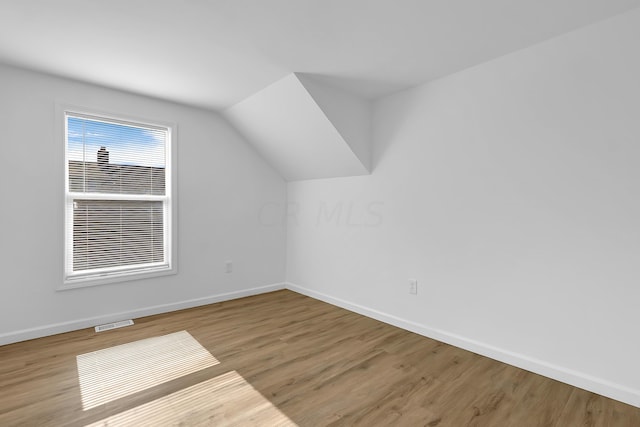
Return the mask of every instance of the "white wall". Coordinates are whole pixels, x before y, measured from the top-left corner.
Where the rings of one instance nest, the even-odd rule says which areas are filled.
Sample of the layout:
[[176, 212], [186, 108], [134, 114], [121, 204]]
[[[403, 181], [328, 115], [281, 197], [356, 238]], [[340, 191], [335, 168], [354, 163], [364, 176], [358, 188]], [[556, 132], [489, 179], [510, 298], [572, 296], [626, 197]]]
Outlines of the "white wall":
[[[295, 73], [297, 78], [327, 118], [360, 161], [368, 173], [371, 169], [371, 102], [343, 90], [339, 89], [312, 75], [301, 73]], [[364, 175], [361, 173], [353, 175]]]
[[[237, 134], [219, 115], [206, 111], [8, 67], [0, 66], [0, 127], [1, 131], [0, 208], [0, 269], [2, 276], [0, 287], [0, 344], [17, 340], [91, 325], [98, 321], [111, 321], [126, 315], [138, 315], [184, 307], [261, 291], [260, 287], [283, 283], [284, 278], [285, 246], [285, 230], [271, 207], [285, 205], [286, 183]], [[130, 116], [178, 123], [178, 275], [74, 290], [56, 291], [63, 278], [63, 192], [64, 174], [63, 143], [55, 133], [55, 102], [89, 107]], [[228, 259], [234, 260], [234, 273], [225, 275], [223, 262]]]
[[[368, 111], [359, 103], [347, 101], [340, 111], [357, 113], [354, 125], [348, 127], [337, 125], [323, 108], [327, 107], [327, 97], [338, 91], [329, 89], [323, 91], [314, 85], [311, 93], [297, 74], [292, 73], [251, 96], [225, 110], [222, 114], [263, 156], [268, 162], [276, 168], [286, 181], [327, 177], [363, 175], [369, 173], [368, 164], [364, 164], [362, 160], [363, 150], [354, 150], [353, 143], [357, 148], [357, 126], [368, 124], [364, 119]], [[354, 139], [351, 144], [345, 139], [347, 135]], [[354, 98], [345, 94], [342, 98]], [[319, 97], [323, 102], [317, 102]]]
[[[615, 398], [640, 406], [640, 307], [640, 23], [640, 9], [379, 101], [374, 107], [374, 170], [371, 176], [288, 183], [289, 203], [296, 214], [289, 222], [287, 242], [287, 277], [297, 290]], [[407, 278], [418, 278], [419, 295], [409, 296]]]

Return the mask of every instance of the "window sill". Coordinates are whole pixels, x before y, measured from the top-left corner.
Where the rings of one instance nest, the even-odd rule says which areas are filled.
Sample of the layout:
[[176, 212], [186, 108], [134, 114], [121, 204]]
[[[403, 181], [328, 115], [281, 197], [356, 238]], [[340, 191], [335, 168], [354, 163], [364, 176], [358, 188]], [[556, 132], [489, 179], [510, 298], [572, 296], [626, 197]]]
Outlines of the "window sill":
[[69, 277], [65, 277], [63, 284], [56, 289], [58, 291], [62, 291], [89, 287], [126, 282], [136, 280], [141, 280], [150, 278], [177, 274], [177, 268], [164, 267], [166, 268], [159, 268], [142, 271], [129, 271], [109, 274], [103, 276]]

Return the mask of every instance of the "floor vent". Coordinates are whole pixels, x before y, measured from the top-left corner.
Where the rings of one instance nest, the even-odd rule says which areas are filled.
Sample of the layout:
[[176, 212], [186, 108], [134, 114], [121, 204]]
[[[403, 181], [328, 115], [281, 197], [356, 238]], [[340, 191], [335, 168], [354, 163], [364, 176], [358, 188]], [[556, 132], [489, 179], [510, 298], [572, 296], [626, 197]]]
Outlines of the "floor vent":
[[111, 323], [100, 325], [95, 327], [95, 332], [101, 332], [113, 329], [129, 326], [134, 324], [133, 320], [125, 320], [123, 321], [122, 321]]

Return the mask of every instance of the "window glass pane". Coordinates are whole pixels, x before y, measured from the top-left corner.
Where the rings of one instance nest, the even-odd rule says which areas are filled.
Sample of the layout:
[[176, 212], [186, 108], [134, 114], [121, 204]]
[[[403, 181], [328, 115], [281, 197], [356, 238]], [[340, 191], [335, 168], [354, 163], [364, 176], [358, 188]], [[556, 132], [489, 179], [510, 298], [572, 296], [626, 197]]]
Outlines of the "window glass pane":
[[101, 200], [75, 200], [73, 211], [73, 267], [74, 271], [152, 263], [160, 263], [164, 261], [164, 248], [163, 203], [159, 201], [123, 201]]
[[69, 173], [69, 191], [103, 193], [165, 195], [165, 151], [167, 134], [165, 129], [155, 129], [89, 119], [84, 117], [67, 116], [67, 154]]
[[66, 264], [67, 280], [93, 280], [108, 275], [118, 276], [121, 272], [142, 271], [171, 268], [171, 253], [167, 253], [171, 234], [166, 186], [167, 170], [166, 155], [169, 144], [169, 129], [76, 113], [66, 112], [65, 116], [66, 124], [66, 163], [68, 175], [66, 223]]

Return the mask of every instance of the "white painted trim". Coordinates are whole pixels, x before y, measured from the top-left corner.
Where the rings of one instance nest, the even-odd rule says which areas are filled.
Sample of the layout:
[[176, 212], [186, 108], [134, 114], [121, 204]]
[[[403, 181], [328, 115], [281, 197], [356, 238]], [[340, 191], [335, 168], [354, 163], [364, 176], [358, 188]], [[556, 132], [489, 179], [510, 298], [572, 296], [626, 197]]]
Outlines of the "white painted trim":
[[166, 264], [168, 268], [144, 269], [129, 269], [123, 272], [116, 269], [106, 269], [111, 273], [104, 275], [87, 273], [80, 273], [73, 275], [69, 270], [72, 257], [72, 236], [68, 229], [72, 216], [72, 202], [75, 198], [70, 196], [68, 168], [64, 166], [64, 183], [63, 189], [65, 210], [63, 228], [65, 236], [65, 250], [63, 254], [64, 275], [60, 284], [56, 287], [56, 291], [82, 288], [176, 274], [178, 273], [178, 196], [177, 191], [178, 185], [177, 160], [178, 146], [178, 123], [169, 121], [138, 117], [123, 111], [118, 113], [110, 112], [89, 105], [83, 106], [74, 105], [61, 100], [55, 100], [55, 132], [64, 148], [64, 164], [68, 159], [67, 128], [69, 115], [129, 125], [140, 126], [166, 130], [165, 158], [167, 167], [165, 169], [165, 195], [160, 197], [150, 197], [134, 195], [130, 197], [115, 195], [108, 196], [84, 192], [81, 198], [91, 199], [146, 200], [163, 200], [166, 220], [164, 226]]
[[640, 408], [640, 391], [596, 377], [564, 367], [533, 358], [461, 336], [414, 322], [338, 298], [321, 293], [290, 283], [285, 283], [285, 288], [290, 290], [392, 325], [490, 358], [583, 389], [635, 406]]
[[102, 324], [119, 321], [125, 319], [131, 319], [169, 312], [226, 301], [283, 289], [285, 287], [283, 283], [269, 285], [220, 294], [194, 299], [142, 308], [134, 310], [75, 320], [37, 327], [8, 333], [0, 334], [0, 345], [4, 345], [22, 341], [68, 332], [91, 327]]

